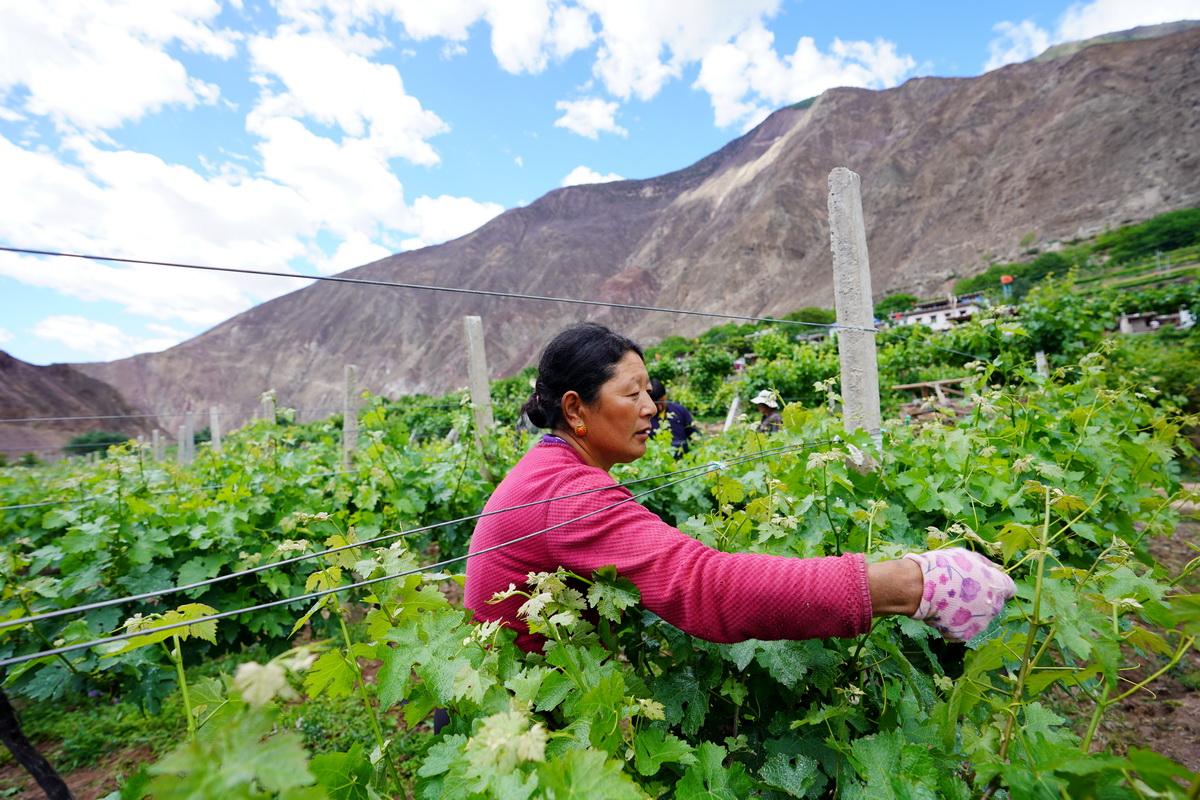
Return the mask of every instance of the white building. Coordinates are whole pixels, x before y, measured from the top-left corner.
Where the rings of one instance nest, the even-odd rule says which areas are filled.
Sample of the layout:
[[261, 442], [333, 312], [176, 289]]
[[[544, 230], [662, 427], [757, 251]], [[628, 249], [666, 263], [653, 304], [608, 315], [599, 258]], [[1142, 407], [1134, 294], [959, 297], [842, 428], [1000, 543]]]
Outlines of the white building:
[[892, 318], [895, 325], [910, 325], [923, 324], [937, 331], [947, 330], [968, 320], [988, 307], [987, 302], [982, 293], [959, 296], [951, 295], [944, 300], [922, 302], [909, 311], [899, 313]]

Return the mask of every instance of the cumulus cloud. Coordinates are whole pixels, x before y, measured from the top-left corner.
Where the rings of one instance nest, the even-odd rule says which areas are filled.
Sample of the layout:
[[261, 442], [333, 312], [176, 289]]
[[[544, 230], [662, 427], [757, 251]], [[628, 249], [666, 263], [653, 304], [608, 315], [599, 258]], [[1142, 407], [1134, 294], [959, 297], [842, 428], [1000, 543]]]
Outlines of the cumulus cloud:
[[562, 187], [586, 184], [610, 182], [625, 180], [623, 176], [613, 173], [602, 174], [584, 165], [579, 165], [570, 171], [563, 179], [561, 183]]
[[597, 98], [588, 98], [575, 101], [557, 101], [556, 110], [564, 112], [562, 116], [554, 121], [554, 126], [563, 128], [586, 138], [597, 139], [600, 133], [611, 133], [624, 137], [628, 134], [627, 130], [616, 124], [615, 116], [619, 106], [616, 101], [607, 101]]
[[12, 332], [4, 328], [0, 328], [0, 346], [5, 345], [14, 338]]
[[179, 339], [172, 337], [148, 338], [132, 336], [113, 325], [75, 315], [53, 315], [43, 319], [34, 325], [32, 332], [36, 337], [63, 345], [82, 356], [103, 360], [119, 359], [143, 352], [153, 352], [165, 349], [178, 343]]
[[[335, 125], [384, 159], [398, 157], [417, 164], [432, 165], [440, 160], [427, 140], [449, 129], [434, 112], [424, 109], [418, 99], [406, 93], [399, 70], [394, 65], [372, 62], [362, 54], [345, 49], [344, 43], [322, 33], [302, 34], [284, 31], [273, 37], [255, 37], [249, 47], [255, 72], [268, 85], [247, 120], [249, 130], [269, 139], [272, 133], [271, 121], [282, 119], [309, 119], [324, 125]], [[270, 85], [277, 81], [283, 87], [277, 92]]]
[[1016, 23], [1002, 20], [993, 27], [998, 35], [988, 44], [989, 55], [984, 67], [985, 71], [1032, 58], [1054, 44], [1080, 40], [1137, 27], [1200, 17], [1200, 4], [1195, 0], [1140, 0], [1136, 3], [1125, 0], [1092, 0], [1073, 4], [1061, 15], [1052, 31], [1040, 27], [1029, 19]]
[[631, 97], [647, 100], [655, 96], [667, 81], [679, 78], [685, 66], [700, 60], [709, 49], [727, 41], [767, 17], [773, 16], [779, 8], [779, 0], [695, 0], [682, 10], [678, 3], [667, 0], [615, 3], [598, 0], [581, 0], [580, 5], [595, 14], [600, 24], [599, 43], [594, 72], [610, 93], [623, 99]]
[[189, 107], [217, 101], [217, 87], [189, 76], [183, 64], [166, 51], [168, 44], [223, 59], [234, 56], [238, 34], [212, 26], [221, 8], [215, 0], [167, 0], [151, 3], [121, 0], [101, 4], [82, 0], [48, 0], [44, 2], [6, 4], [0, 39], [0, 99], [21, 87], [28, 93], [22, 100], [26, 112], [47, 117], [59, 124], [95, 131], [116, 127], [173, 104]]
[[834, 40], [828, 51], [822, 51], [810, 37], [802, 37], [791, 54], [780, 59], [774, 48], [774, 34], [756, 24], [728, 43], [713, 47], [705, 54], [695, 86], [706, 91], [710, 96], [716, 124], [725, 126], [741, 122], [745, 128], [758, 123], [772, 107], [809, 98], [835, 86], [858, 86], [870, 88], [883, 88], [897, 84], [915, 68], [915, 62], [911, 57], [899, 54], [893, 43], [883, 40], [871, 42]]
[[988, 71], [1010, 63], [1022, 62], [1034, 57], [1046, 49], [1050, 43], [1050, 35], [1028, 19], [1018, 23], [1003, 21], [997, 24], [992, 28], [998, 35], [988, 43], [989, 56], [983, 70]]
[[327, 257], [322, 253], [310, 259], [319, 273], [326, 275], [333, 274], [380, 260], [392, 254], [392, 251], [373, 241], [363, 233], [353, 233], [340, 243], [333, 254]]
[[437, 197], [421, 196], [414, 201], [410, 209], [410, 218], [404, 229], [417, 235], [402, 241], [402, 248], [409, 250], [440, 243], [462, 236], [475, 230], [503, 212], [504, 207], [496, 203], [476, 201], [470, 198], [442, 195]]

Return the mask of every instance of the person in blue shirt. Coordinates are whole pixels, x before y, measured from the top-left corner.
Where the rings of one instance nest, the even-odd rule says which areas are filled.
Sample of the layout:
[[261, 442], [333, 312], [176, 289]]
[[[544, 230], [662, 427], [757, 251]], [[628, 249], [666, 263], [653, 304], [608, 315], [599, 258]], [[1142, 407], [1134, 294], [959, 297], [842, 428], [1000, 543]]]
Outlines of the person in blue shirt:
[[664, 421], [668, 424], [671, 432], [672, 445], [675, 449], [677, 456], [687, 452], [689, 448], [689, 438], [699, 433], [690, 411], [680, 404], [669, 400], [665, 387], [661, 381], [653, 377], [650, 381], [649, 395], [656, 405], [657, 412], [650, 420], [652, 436]]

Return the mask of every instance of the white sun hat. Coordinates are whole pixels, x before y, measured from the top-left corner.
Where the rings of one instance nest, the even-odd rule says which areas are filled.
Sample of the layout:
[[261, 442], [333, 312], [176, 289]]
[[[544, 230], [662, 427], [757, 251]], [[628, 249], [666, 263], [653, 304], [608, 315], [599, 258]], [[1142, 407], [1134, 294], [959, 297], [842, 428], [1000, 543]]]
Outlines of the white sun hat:
[[765, 405], [774, 409], [778, 409], [778, 404], [775, 398], [775, 393], [768, 389], [762, 389], [750, 402], [755, 405]]

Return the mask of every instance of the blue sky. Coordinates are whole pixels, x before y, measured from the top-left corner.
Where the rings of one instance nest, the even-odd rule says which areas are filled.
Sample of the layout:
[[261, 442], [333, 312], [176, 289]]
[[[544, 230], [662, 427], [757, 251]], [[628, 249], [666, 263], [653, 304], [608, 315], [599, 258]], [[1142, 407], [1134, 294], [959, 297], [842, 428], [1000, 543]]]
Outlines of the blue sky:
[[[756, 124], [772, 110], [842, 84], [885, 90], [915, 76], [970, 76], [1035, 55], [1049, 45], [1140, 25], [1200, 16], [1200, 0], [1122, 0], [895, 3], [761, 0], [354, 0], [228, 0], [48, 0], [0, 6], [0, 245], [329, 275], [396, 252], [446, 241], [562, 185], [657, 175], [692, 164]], [[172, 346], [254, 305], [305, 284], [289, 279], [207, 274], [0, 254], [0, 347], [31, 363], [105, 360]]]

